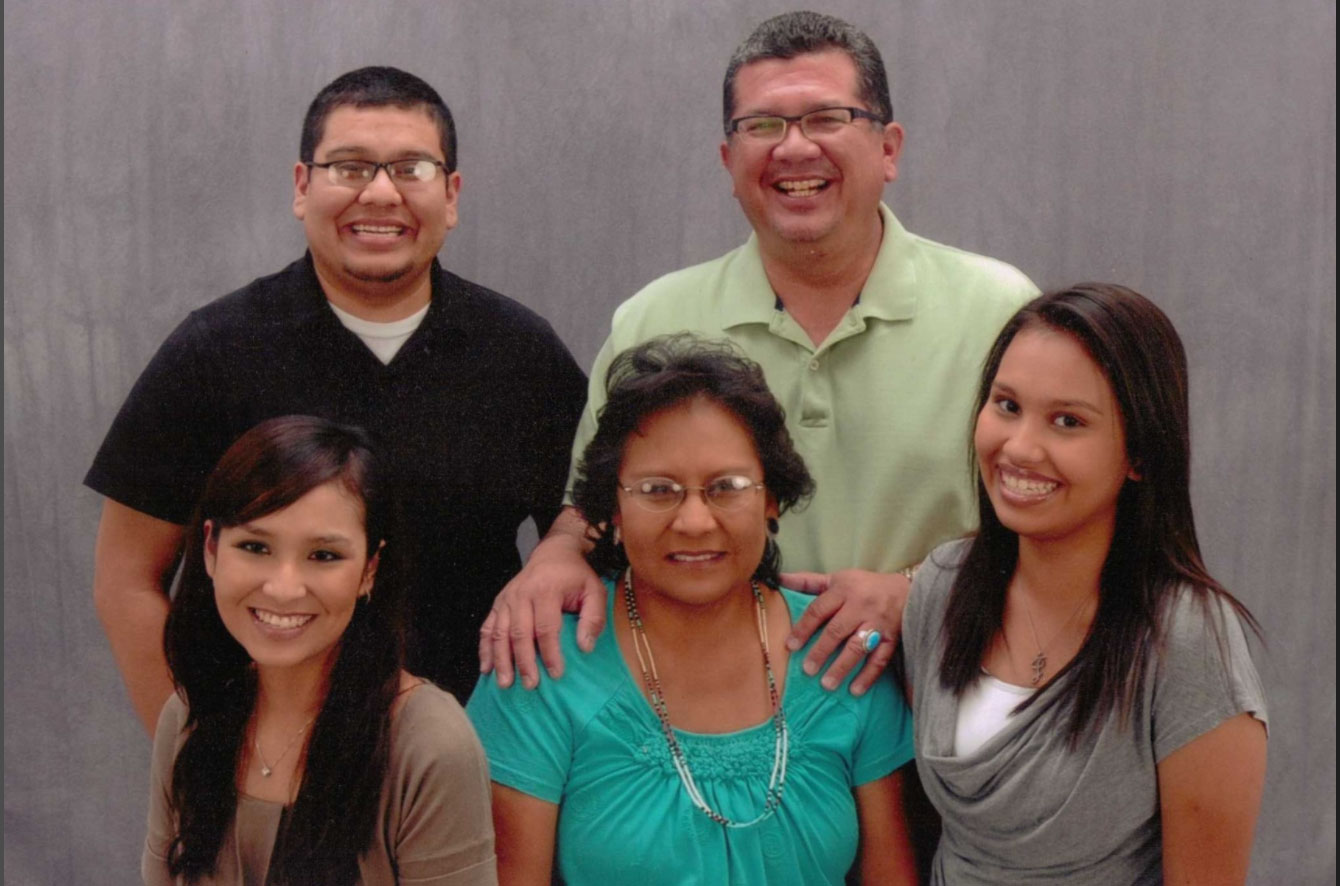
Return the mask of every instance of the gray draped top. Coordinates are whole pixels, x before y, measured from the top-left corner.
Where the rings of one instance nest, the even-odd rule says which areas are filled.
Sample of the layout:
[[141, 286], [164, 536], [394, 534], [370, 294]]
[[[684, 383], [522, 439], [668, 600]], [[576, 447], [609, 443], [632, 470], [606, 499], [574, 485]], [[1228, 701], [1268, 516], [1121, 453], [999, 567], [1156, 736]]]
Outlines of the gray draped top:
[[[1067, 675], [1042, 686], [1034, 703], [1018, 714], [976, 752], [961, 757], [953, 754], [958, 698], [940, 684], [941, 630], [949, 594], [966, 542], [958, 541], [940, 546], [919, 570], [904, 613], [903, 640], [908, 678], [912, 690], [918, 772], [929, 797], [943, 818], [943, 832], [933, 867], [933, 883], [1006, 884], [1084, 883], [1093, 886], [1162, 883], [1162, 848], [1156, 765], [1167, 755], [1235, 715], [1246, 711], [1266, 722], [1264, 697], [1240, 621], [1226, 602], [1211, 602], [1210, 615], [1191, 593], [1183, 593], [1169, 606], [1163, 645], [1134, 704], [1128, 724], [1111, 714], [1074, 752], [1067, 747], [1067, 719], [1057, 704], [1066, 688]], [[1211, 629], [1210, 618], [1218, 623], [1218, 635]]]

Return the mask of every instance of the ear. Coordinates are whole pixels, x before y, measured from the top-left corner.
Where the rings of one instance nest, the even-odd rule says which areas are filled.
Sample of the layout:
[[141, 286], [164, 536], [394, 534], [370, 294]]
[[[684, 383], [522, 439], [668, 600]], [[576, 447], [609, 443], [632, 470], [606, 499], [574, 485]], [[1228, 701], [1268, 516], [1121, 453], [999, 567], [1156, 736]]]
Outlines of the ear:
[[893, 182], [897, 176], [897, 166], [904, 140], [904, 131], [900, 124], [891, 121], [884, 128], [882, 135], [882, 146], [885, 182]]
[[1127, 479], [1133, 482], [1139, 482], [1143, 479], [1142, 475], [1138, 469], [1138, 463], [1132, 463], [1128, 469], [1127, 474]]
[[310, 169], [303, 162], [297, 162], [294, 168], [294, 189], [293, 212], [296, 218], [300, 220], [305, 219], [305, 207], [310, 181]]
[[375, 578], [380, 562], [380, 555], [385, 546], [384, 540], [379, 543], [377, 550], [368, 561], [365, 567], [358, 594], [360, 596], [369, 596], [375, 582]]
[[775, 497], [770, 491], [766, 492], [765, 516], [767, 519], [776, 520], [779, 516], [779, 507]]
[[446, 208], [446, 227], [448, 231], [454, 229], [458, 223], [458, 204], [462, 180], [460, 171], [456, 171], [446, 176], [445, 186]]
[[218, 541], [212, 521], [206, 520], [202, 528], [204, 539], [204, 563], [207, 575], [213, 580], [216, 566]]
[[736, 188], [733, 174], [730, 142], [728, 138], [720, 144], [719, 151], [722, 164], [725, 169], [731, 178], [732, 188], [732, 196], [738, 198], [739, 194]]

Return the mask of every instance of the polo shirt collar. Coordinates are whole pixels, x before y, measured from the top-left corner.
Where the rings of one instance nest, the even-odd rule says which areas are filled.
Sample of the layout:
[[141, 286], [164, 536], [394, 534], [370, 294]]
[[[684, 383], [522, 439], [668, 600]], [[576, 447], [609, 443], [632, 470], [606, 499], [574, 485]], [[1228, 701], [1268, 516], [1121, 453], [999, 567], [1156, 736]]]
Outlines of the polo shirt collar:
[[[880, 248], [865, 285], [853, 310], [859, 317], [892, 320], [912, 319], [916, 310], [915, 268], [909, 257], [913, 238], [882, 201], [879, 207], [883, 228]], [[726, 271], [727, 281], [725, 290], [733, 295], [721, 306], [723, 329], [750, 324], [770, 324], [775, 312], [781, 309], [780, 301], [773, 291], [763, 266], [756, 234], [752, 233]]]

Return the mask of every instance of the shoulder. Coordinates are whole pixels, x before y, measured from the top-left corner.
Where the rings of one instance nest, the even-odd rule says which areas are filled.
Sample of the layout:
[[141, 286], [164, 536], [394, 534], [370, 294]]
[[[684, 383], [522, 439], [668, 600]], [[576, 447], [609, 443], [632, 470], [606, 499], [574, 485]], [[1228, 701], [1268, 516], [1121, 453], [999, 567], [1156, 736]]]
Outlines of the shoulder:
[[442, 298], [453, 321], [477, 330], [505, 332], [509, 336], [528, 336], [566, 350], [549, 322], [538, 313], [517, 301], [488, 288], [470, 281], [440, 267], [435, 269], [434, 286], [434, 298]]
[[392, 729], [392, 769], [402, 773], [441, 768], [451, 771], [476, 772], [484, 767], [484, 755], [478, 739], [462, 706], [450, 693], [429, 682], [425, 682], [408, 692], [395, 714]]
[[189, 711], [185, 703], [175, 691], [169, 698], [160, 712], [153, 741], [152, 759], [155, 770], [164, 771], [170, 768], [186, 737], [183, 731], [187, 722]]
[[1229, 601], [1218, 594], [1183, 588], [1168, 602], [1162, 615], [1156, 662], [1152, 669], [1154, 732], [1158, 759], [1236, 714], [1248, 712], [1263, 723], [1268, 722], [1264, 691], [1242, 623]]
[[953, 585], [971, 543], [971, 538], [963, 538], [941, 544], [928, 555], [918, 569], [910, 591], [904, 613], [903, 637], [910, 649], [928, 648], [928, 642], [938, 633]]
[[908, 250], [921, 271], [931, 271], [944, 282], [951, 282], [961, 287], [964, 294], [979, 302], [986, 301], [1017, 306], [1024, 301], [1037, 295], [1039, 289], [1022, 271], [1003, 261], [937, 242], [910, 232], [906, 232]]
[[615, 310], [613, 321], [615, 329], [659, 324], [672, 326], [687, 317], [695, 317], [705, 311], [710, 311], [725, 289], [730, 270], [738, 263], [746, 260], [746, 245], [737, 248], [715, 259], [670, 272], [650, 282]]
[[213, 334], [225, 334], [242, 331], [253, 333], [256, 325], [289, 322], [300, 317], [315, 306], [320, 307], [323, 300], [315, 297], [319, 292], [319, 286], [309, 263], [304, 256], [278, 272], [257, 278], [249, 283], [193, 311], [188, 318], [189, 322]]

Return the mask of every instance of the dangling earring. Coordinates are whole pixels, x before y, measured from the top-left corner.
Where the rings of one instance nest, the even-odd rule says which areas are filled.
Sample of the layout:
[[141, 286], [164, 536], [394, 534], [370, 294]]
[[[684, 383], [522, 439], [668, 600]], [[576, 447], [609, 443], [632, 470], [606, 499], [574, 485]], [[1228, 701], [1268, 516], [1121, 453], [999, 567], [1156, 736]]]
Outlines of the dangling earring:
[[361, 599], [368, 603], [370, 603], [372, 596], [372, 589], [373, 588], [369, 587], [359, 595]]
[[620, 528], [617, 524], [613, 527], [612, 540], [613, 544], [616, 548], [622, 546], [622, 540]]
[[778, 534], [779, 530], [779, 523], [776, 517], [768, 517], [766, 521], [766, 526], [768, 533], [774, 536]]

